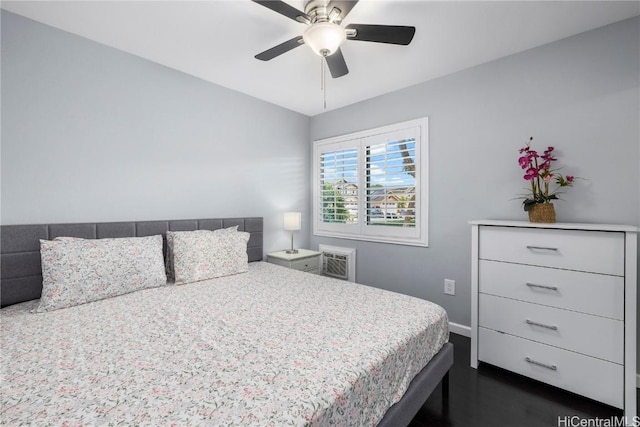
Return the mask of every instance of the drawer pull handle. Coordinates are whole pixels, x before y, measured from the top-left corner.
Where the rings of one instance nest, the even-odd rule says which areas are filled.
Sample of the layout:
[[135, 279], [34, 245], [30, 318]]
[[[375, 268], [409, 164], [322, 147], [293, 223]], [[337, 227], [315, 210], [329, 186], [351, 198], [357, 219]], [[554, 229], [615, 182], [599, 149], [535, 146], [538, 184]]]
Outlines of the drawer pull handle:
[[527, 249], [534, 250], [541, 250], [554, 251], [558, 251], [558, 248], [550, 247], [533, 246], [527, 245]]
[[554, 286], [542, 285], [528, 282], [527, 281], [526, 286], [532, 287], [539, 288], [556, 291], [558, 290], [558, 287]]
[[546, 368], [552, 370], [556, 371], [557, 370], [557, 366], [555, 365], [551, 365], [540, 362], [534, 360], [529, 357], [526, 357], [525, 360], [529, 363]]
[[558, 329], [558, 327], [554, 325], [548, 325], [532, 321], [528, 319], [527, 318], [526, 323], [530, 325], [535, 326], [546, 328], [548, 329], [557, 331]]

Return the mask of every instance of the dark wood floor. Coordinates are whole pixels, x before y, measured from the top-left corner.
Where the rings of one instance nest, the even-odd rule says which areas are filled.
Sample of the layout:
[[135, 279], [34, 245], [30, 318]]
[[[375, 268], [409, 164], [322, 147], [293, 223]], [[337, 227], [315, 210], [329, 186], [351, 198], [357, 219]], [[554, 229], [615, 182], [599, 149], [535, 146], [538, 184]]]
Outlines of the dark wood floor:
[[450, 341], [454, 344], [455, 362], [450, 372], [450, 390], [448, 407], [443, 405], [441, 387], [437, 388], [411, 423], [409, 427], [436, 427], [440, 426], [455, 427], [499, 427], [503, 426], [526, 427], [544, 427], [582, 424], [559, 423], [559, 418], [576, 416], [585, 419], [621, 417], [622, 411], [509, 372], [484, 364], [477, 370], [470, 368], [470, 339], [456, 334], [451, 334]]

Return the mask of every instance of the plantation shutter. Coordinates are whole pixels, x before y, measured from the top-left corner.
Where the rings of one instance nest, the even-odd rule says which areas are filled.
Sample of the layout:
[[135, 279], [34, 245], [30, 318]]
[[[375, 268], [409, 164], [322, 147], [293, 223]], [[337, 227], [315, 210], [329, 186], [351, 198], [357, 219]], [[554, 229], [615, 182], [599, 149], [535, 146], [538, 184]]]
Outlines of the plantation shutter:
[[333, 144], [320, 153], [320, 176], [318, 193], [320, 197], [319, 203], [320, 207], [318, 220], [323, 223], [352, 224], [358, 224], [358, 208], [359, 200], [358, 183], [359, 153], [357, 141], [348, 143]]
[[415, 227], [416, 177], [416, 138], [394, 138], [394, 135], [388, 135], [386, 140], [366, 146], [366, 164], [365, 162], [367, 224], [406, 227]]

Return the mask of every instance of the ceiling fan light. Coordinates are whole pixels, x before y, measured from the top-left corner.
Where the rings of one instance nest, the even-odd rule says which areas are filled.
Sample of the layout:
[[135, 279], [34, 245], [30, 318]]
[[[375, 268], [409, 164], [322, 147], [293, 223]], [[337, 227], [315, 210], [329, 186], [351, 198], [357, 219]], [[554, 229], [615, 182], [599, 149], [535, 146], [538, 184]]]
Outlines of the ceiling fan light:
[[346, 39], [346, 34], [344, 28], [336, 24], [328, 22], [321, 22], [310, 26], [305, 32], [303, 36], [304, 41], [318, 56], [327, 56], [331, 55], [337, 51]]

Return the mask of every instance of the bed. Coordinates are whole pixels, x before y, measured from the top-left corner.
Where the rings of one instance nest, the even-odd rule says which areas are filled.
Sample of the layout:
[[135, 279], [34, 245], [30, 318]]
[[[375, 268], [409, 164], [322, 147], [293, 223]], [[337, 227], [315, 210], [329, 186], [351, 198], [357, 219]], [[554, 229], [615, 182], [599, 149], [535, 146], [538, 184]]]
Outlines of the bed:
[[[446, 391], [449, 370], [453, 362], [453, 346], [448, 342], [448, 323], [445, 310], [430, 302], [382, 290], [305, 273], [262, 262], [262, 218], [202, 219], [203, 220], [1, 226], [1, 347], [0, 423], [8, 425], [354, 425], [406, 426], [441, 380]], [[222, 230], [231, 227], [247, 233], [246, 256], [249, 264], [246, 272], [186, 284], [151, 288], [43, 313], [35, 313], [42, 290], [42, 268], [40, 262], [40, 241], [65, 236], [87, 239], [156, 236], [175, 231]], [[166, 238], [162, 244], [166, 256]]]

